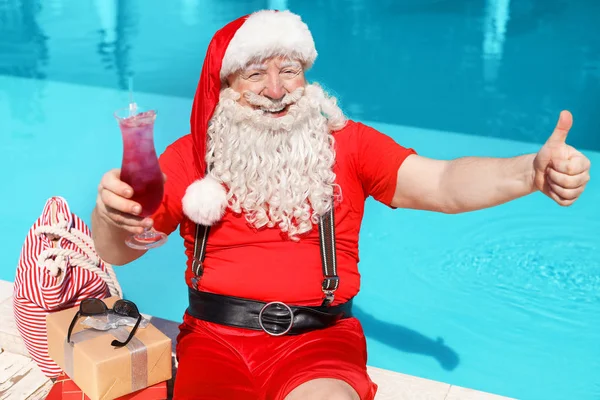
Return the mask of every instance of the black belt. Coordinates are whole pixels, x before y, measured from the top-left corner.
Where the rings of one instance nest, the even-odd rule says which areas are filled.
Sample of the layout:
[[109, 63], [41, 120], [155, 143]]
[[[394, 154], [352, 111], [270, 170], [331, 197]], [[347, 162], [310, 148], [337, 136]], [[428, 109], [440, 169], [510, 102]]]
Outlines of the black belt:
[[268, 303], [247, 299], [204, 292], [189, 288], [189, 306], [187, 310], [188, 314], [198, 319], [224, 325], [255, 330], [262, 330], [273, 336], [301, 334], [313, 330], [325, 328], [334, 324], [341, 319], [352, 317], [352, 300], [336, 306], [291, 306], [278, 301]]
[[281, 302], [274, 302], [266, 303], [252, 300], [214, 294], [199, 291], [199, 282], [204, 272], [204, 263], [210, 226], [196, 224], [195, 246], [191, 269], [194, 275], [189, 290], [189, 303], [188, 314], [199, 319], [220, 324], [256, 330], [263, 330], [271, 335], [298, 334], [312, 330], [324, 328], [333, 324], [343, 318], [351, 317], [352, 300], [338, 306], [331, 306], [334, 300], [334, 292], [339, 288], [339, 279], [337, 271], [334, 212], [333, 204], [331, 209], [320, 218], [319, 225], [320, 247], [323, 276], [321, 286], [324, 296], [322, 306], [290, 306]]

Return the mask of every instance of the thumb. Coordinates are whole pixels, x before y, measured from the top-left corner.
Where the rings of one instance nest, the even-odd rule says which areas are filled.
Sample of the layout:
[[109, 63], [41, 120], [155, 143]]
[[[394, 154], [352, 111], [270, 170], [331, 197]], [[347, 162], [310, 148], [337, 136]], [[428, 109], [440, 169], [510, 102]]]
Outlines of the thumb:
[[549, 138], [547, 142], [561, 142], [565, 144], [568, 133], [572, 126], [573, 119], [571, 114], [568, 110], [563, 110], [560, 114], [559, 119], [555, 128], [553, 132]]

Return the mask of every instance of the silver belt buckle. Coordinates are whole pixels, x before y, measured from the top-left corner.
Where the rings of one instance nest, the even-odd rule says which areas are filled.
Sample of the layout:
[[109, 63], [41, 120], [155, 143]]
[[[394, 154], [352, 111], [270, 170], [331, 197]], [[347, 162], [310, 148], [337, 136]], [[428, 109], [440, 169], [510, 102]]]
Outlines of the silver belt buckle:
[[[277, 301], [273, 301], [266, 304], [260, 310], [258, 318], [259, 324], [262, 330], [268, 334], [272, 336], [281, 336], [287, 334], [291, 329], [293, 325], [293, 321], [294, 315], [292, 309], [286, 304], [282, 302]], [[269, 331], [264, 325], [262, 319], [264, 311], [269, 307], [277, 304], [282, 305], [288, 310], [290, 317], [290, 321], [289, 325], [283, 332], [277, 333]]]

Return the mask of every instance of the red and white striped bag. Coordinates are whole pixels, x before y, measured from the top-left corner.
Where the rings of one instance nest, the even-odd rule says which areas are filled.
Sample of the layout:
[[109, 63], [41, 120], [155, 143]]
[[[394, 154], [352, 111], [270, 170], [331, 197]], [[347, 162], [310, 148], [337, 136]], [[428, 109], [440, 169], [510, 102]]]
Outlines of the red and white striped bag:
[[30, 355], [47, 377], [55, 377], [61, 374], [61, 368], [48, 357], [47, 344], [46, 315], [52, 312], [67, 308], [78, 306], [84, 298], [105, 298], [111, 295], [123, 296], [111, 266], [101, 260], [95, 252], [89, 228], [79, 217], [71, 213], [66, 200], [61, 197], [53, 197], [48, 199], [41, 215], [29, 231], [22, 249], [17, 269], [14, 285], [13, 302], [16, 325]]

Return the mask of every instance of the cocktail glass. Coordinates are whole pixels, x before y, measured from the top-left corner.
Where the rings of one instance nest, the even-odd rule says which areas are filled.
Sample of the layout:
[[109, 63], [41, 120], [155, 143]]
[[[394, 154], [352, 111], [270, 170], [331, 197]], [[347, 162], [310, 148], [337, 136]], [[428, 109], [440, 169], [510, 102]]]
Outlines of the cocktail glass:
[[[153, 214], [159, 207], [163, 199], [164, 185], [163, 175], [159, 165], [154, 143], [154, 124], [157, 114], [157, 110], [146, 110], [131, 106], [114, 112], [122, 134], [123, 144], [123, 156], [120, 175], [121, 180], [133, 188], [132, 200], [140, 204], [142, 210], [139, 217], [147, 217]], [[127, 245], [132, 248], [142, 250], [158, 247], [167, 241], [167, 235], [152, 229], [145, 229], [144, 233], [131, 235], [126, 241]]]

